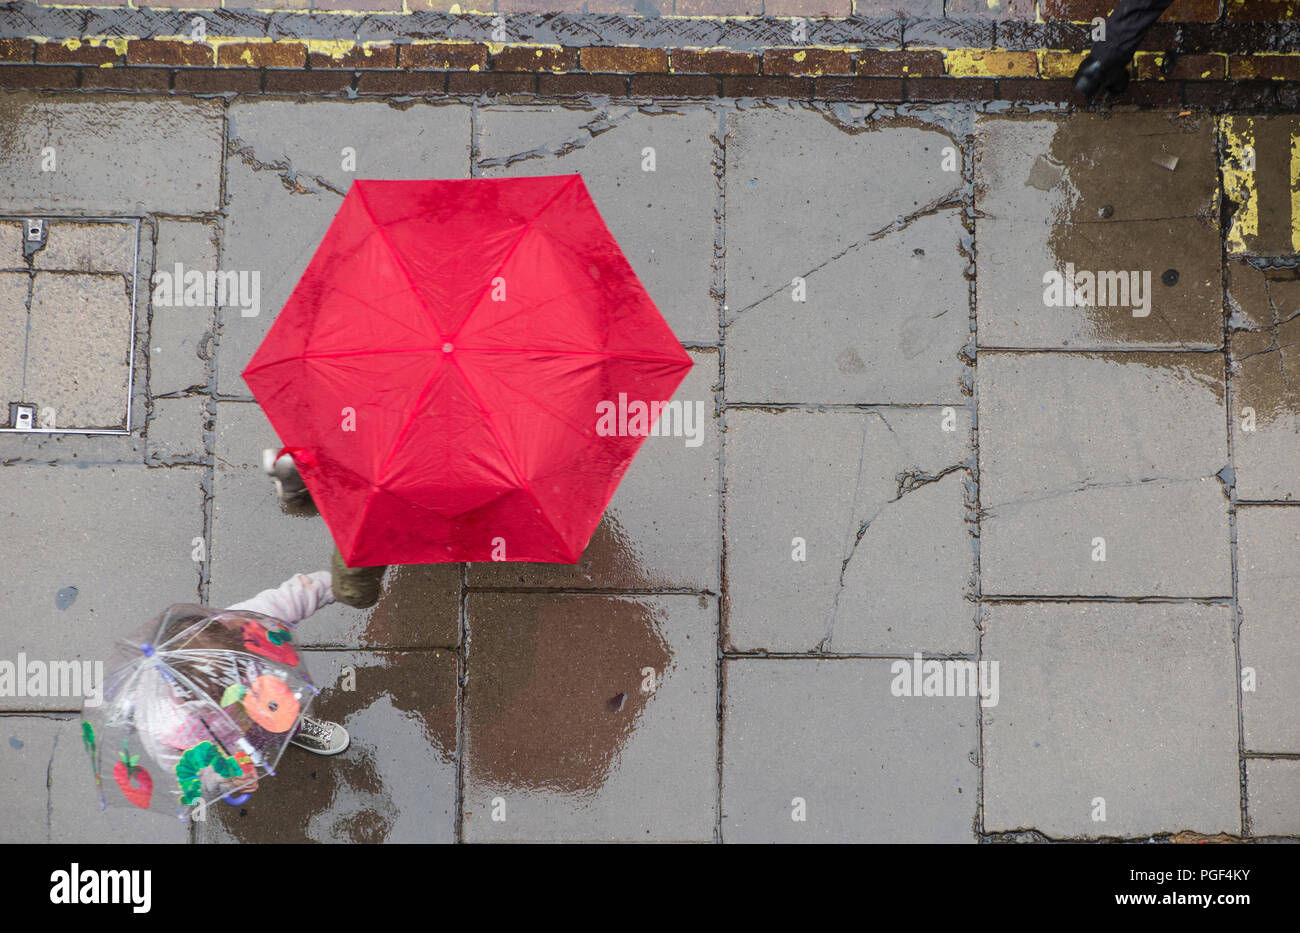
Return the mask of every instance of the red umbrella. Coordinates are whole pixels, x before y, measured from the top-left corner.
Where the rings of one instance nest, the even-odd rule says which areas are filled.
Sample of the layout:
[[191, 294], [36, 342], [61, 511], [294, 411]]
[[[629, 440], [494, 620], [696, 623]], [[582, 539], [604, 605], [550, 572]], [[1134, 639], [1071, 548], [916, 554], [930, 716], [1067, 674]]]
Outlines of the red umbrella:
[[506, 179], [354, 182], [306, 271], [243, 375], [295, 463], [349, 566], [488, 560], [577, 562], [661, 404], [672, 395], [692, 364], [601, 219], [580, 175]]

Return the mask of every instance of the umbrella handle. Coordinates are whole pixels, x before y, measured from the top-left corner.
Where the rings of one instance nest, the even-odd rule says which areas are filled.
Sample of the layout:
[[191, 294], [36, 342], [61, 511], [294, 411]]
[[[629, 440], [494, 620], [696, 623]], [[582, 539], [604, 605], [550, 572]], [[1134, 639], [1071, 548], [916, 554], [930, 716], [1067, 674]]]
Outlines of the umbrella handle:
[[309, 465], [315, 462], [315, 459], [311, 452], [304, 448], [293, 446], [284, 446], [276, 455], [276, 460], [287, 453], [292, 457], [296, 467], [305, 464]]
[[246, 802], [251, 796], [249, 793], [243, 793], [236, 796], [232, 796], [228, 794], [223, 796], [223, 800], [228, 804], [232, 806], [239, 806]]

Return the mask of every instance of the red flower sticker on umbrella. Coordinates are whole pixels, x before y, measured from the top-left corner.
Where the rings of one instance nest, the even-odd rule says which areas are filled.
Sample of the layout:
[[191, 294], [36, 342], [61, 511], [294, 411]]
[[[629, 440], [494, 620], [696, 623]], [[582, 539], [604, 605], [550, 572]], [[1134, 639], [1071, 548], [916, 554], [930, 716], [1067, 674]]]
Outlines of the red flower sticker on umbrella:
[[275, 629], [269, 630], [256, 621], [248, 620], [243, 625], [241, 630], [244, 646], [247, 650], [272, 660], [291, 666], [296, 666], [299, 662], [298, 654], [291, 643], [292, 634], [287, 629]]

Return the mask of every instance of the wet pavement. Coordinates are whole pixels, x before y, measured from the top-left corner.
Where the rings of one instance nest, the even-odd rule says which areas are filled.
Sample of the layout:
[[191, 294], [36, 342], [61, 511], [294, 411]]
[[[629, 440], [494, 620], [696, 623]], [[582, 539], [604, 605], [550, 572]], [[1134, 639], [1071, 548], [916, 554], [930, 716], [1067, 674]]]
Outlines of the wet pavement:
[[[349, 728], [353, 747], [332, 761], [292, 750], [249, 801], [190, 824], [119, 810], [100, 814], [78, 732], [79, 697], [0, 694], [2, 841], [985, 841], [1028, 829], [1053, 839], [1139, 838], [1183, 832], [1300, 837], [1300, 635], [1293, 618], [1300, 591], [1300, 395], [1291, 389], [1300, 315], [1289, 119], [1156, 112], [1092, 114], [955, 105], [899, 107], [751, 101], [686, 104], [234, 101], [7, 94], [0, 102], [0, 427], [13, 428], [10, 401], [51, 410], [52, 431], [0, 431], [0, 659], [102, 659], [113, 638], [170, 602], [234, 603], [297, 572], [328, 567], [330, 540], [319, 514], [280, 506], [258, 462], [278, 440], [240, 375], [309, 260], [353, 177], [493, 177], [581, 172], [609, 226], [695, 364], [675, 398], [705, 412], [697, 437], [649, 437], [576, 566], [497, 563], [396, 568], [373, 610], [330, 606], [302, 625], [298, 636], [322, 692], [316, 712]], [[257, 300], [161, 300], [150, 277], [180, 268], [260, 274]], [[45, 246], [24, 255], [26, 218], [48, 220]], [[132, 433], [60, 434], [58, 426], [125, 430]]]

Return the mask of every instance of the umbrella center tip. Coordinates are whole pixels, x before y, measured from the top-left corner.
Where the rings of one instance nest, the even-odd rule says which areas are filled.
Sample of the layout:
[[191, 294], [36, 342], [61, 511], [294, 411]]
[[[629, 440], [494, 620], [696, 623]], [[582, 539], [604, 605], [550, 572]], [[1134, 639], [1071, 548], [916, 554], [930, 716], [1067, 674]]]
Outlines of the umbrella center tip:
[[451, 342], [447, 342], [443, 344], [442, 349], [444, 353], [450, 353], [454, 350], [454, 346]]

